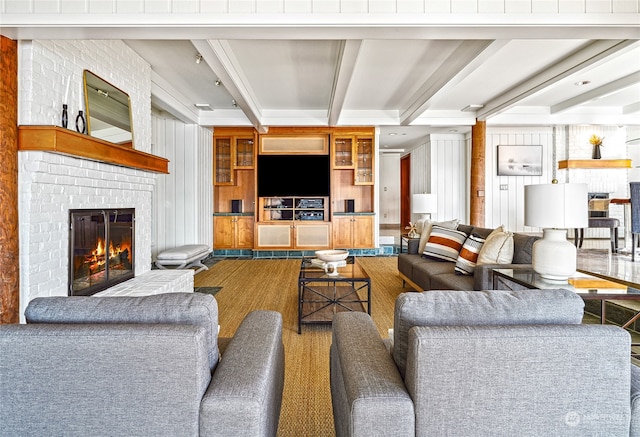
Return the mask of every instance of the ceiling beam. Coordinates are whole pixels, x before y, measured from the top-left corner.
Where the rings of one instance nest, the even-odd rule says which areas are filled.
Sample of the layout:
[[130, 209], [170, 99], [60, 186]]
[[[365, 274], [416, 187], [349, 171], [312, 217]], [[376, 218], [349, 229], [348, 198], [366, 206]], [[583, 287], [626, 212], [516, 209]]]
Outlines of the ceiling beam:
[[635, 44], [635, 40], [597, 40], [582, 49], [570, 55], [541, 72], [534, 75], [491, 100], [484, 103], [484, 107], [477, 113], [478, 120], [485, 120], [512, 107], [525, 98], [557, 82], [571, 74], [582, 70], [610, 56]]
[[244, 75], [227, 41], [221, 40], [193, 40], [192, 43], [202, 56], [205, 61], [222, 82], [222, 84], [251, 123], [259, 132], [263, 133], [267, 131], [268, 127], [264, 126], [261, 120], [261, 112], [248, 81]]
[[190, 104], [185, 102], [189, 101], [162, 77], [152, 70], [151, 73], [151, 92], [153, 105], [171, 114], [185, 123], [198, 123], [198, 110]]
[[340, 118], [347, 92], [348, 86], [351, 81], [359, 53], [362, 46], [362, 40], [348, 40], [342, 42], [340, 55], [337, 63], [335, 77], [329, 106], [328, 121], [328, 126], [336, 126]]
[[632, 114], [638, 112], [640, 112], [640, 102], [635, 102], [635, 103], [627, 105], [622, 108], [623, 114]]
[[636, 72], [623, 77], [574, 97], [551, 106], [551, 114], [562, 112], [574, 107], [602, 97], [622, 90], [638, 83], [640, 83], [640, 72]]
[[505, 42], [482, 41], [463, 41], [456, 49], [441, 65], [437, 70], [420, 88], [418, 92], [418, 96], [401, 112], [399, 123], [401, 125], [409, 125], [421, 116], [429, 107], [430, 101], [437, 93], [458, 83], [467, 76], [498, 50], [504, 46]]

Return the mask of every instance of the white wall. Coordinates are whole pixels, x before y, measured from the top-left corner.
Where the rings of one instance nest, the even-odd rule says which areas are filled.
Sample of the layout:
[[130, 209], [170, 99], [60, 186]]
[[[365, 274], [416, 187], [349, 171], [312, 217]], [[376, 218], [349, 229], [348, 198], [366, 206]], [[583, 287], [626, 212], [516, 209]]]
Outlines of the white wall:
[[[465, 223], [469, 223], [468, 195], [469, 185], [469, 147], [463, 135], [454, 135], [434, 134], [429, 136], [426, 142], [414, 148], [409, 151], [411, 163], [411, 193], [436, 193], [438, 200], [438, 212], [432, 215], [432, 219], [443, 221], [457, 218]], [[419, 219], [415, 215], [412, 219]]]
[[[361, 14], [366, 15], [389, 14], [507, 14], [532, 15], [541, 20], [547, 15], [559, 14], [572, 15], [625, 13], [638, 13], [638, 2], [633, 0], [559, 0], [555, 1], [539, 0], [473, 0], [469, 1], [449, 0], [257, 0], [232, 0], [222, 1], [200, 0], [87, 0], [83, 1], [73, 0], [46, 1], [38, 0], [0, 0], [0, 12], [12, 14], [67, 14], [79, 16], [83, 14], [106, 14], [123, 15], [158, 14], [166, 16], [185, 14], [243, 14], [247, 15], [284, 14], [294, 15], [299, 14]], [[378, 22], [383, 19], [378, 15]]]
[[186, 244], [206, 244], [212, 247], [213, 243], [212, 217], [213, 211], [213, 181], [212, 177], [213, 149], [212, 130], [191, 124], [187, 124], [166, 115], [153, 114], [153, 153], [169, 159], [169, 175], [159, 175], [154, 198], [154, 243], [152, 249], [153, 256], [166, 249]]
[[399, 153], [379, 154], [379, 173], [380, 210], [378, 214], [380, 220], [380, 224], [391, 224], [396, 225], [400, 223], [400, 155]]

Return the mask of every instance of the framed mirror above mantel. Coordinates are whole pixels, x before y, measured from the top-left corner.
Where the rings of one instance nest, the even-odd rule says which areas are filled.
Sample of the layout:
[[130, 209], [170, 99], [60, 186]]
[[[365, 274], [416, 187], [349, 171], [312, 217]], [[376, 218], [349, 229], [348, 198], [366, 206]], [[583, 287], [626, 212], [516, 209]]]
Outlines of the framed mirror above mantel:
[[84, 70], [83, 74], [87, 129], [88, 135], [125, 147], [133, 148], [133, 134], [130, 99], [128, 94], [88, 70]]

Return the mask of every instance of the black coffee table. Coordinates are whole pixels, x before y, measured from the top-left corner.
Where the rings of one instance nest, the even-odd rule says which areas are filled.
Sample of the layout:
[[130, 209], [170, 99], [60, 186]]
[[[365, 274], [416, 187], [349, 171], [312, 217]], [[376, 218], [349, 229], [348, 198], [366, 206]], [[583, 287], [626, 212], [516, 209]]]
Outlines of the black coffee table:
[[[348, 311], [361, 311], [371, 314], [371, 282], [370, 277], [354, 256], [346, 258], [347, 265], [337, 268], [338, 275], [328, 275], [324, 269], [312, 263], [315, 258], [303, 257], [298, 282], [298, 334], [301, 334], [301, 325], [306, 324], [331, 324], [334, 313]], [[327, 270], [332, 273], [333, 268]]]

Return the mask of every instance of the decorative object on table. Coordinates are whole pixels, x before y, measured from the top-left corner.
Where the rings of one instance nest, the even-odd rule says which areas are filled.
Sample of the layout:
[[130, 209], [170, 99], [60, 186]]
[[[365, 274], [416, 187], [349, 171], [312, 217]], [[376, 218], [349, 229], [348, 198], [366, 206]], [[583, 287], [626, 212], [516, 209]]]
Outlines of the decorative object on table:
[[532, 250], [532, 261], [533, 269], [545, 279], [564, 282], [576, 272], [576, 247], [567, 240], [567, 228], [584, 228], [588, 226], [588, 205], [587, 184], [581, 184], [571, 183], [559, 184], [554, 179], [554, 183], [548, 184], [529, 185], [525, 186], [525, 226], [543, 227], [543, 238], [534, 242]]
[[416, 224], [412, 222], [409, 222], [408, 226], [405, 227], [406, 230], [408, 230], [407, 236], [410, 238], [417, 238], [418, 235], [416, 227]]
[[83, 134], [86, 133], [86, 122], [82, 110], [80, 110], [76, 118], [75, 123], [76, 131]]
[[319, 250], [315, 252], [316, 257], [321, 260], [327, 262], [343, 261], [347, 258], [349, 254], [348, 250]]
[[[337, 267], [345, 267], [347, 264], [346, 260], [336, 261], [327, 262], [320, 259], [312, 259], [311, 264], [317, 267], [324, 269], [325, 273], [329, 276], [338, 276], [339, 274]], [[331, 269], [331, 272], [328, 270]]]
[[437, 212], [437, 195], [430, 193], [421, 193], [417, 194], [413, 194], [412, 199], [412, 213], [417, 214], [421, 214], [421, 220], [431, 219], [431, 214]]
[[62, 127], [67, 128], [68, 124], [68, 103], [67, 105], [69, 94], [70, 80], [70, 76], [67, 81], [65, 93], [62, 107], [63, 107], [62, 111], [61, 122]]
[[536, 145], [518, 146], [510, 145], [497, 145], [497, 159], [498, 157], [497, 172], [497, 176], [527, 176], [542, 175], [542, 145]]
[[62, 124], [61, 124], [63, 128], [67, 128], [68, 126], [68, 106], [67, 104], [63, 104], [62, 114], [61, 121]]
[[[317, 259], [312, 261], [312, 264], [324, 269], [326, 274], [329, 276], [335, 276], [339, 275], [337, 268], [342, 267], [347, 265], [346, 260], [349, 254], [348, 250], [319, 250], [315, 252]], [[332, 269], [331, 273], [328, 269]]]
[[589, 141], [593, 146], [592, 160], [593, 159], [601, 159], [601, 155], [600, 148], [603, 144], [604, 137], [600, 137], [594, 134], [590, 137]]

